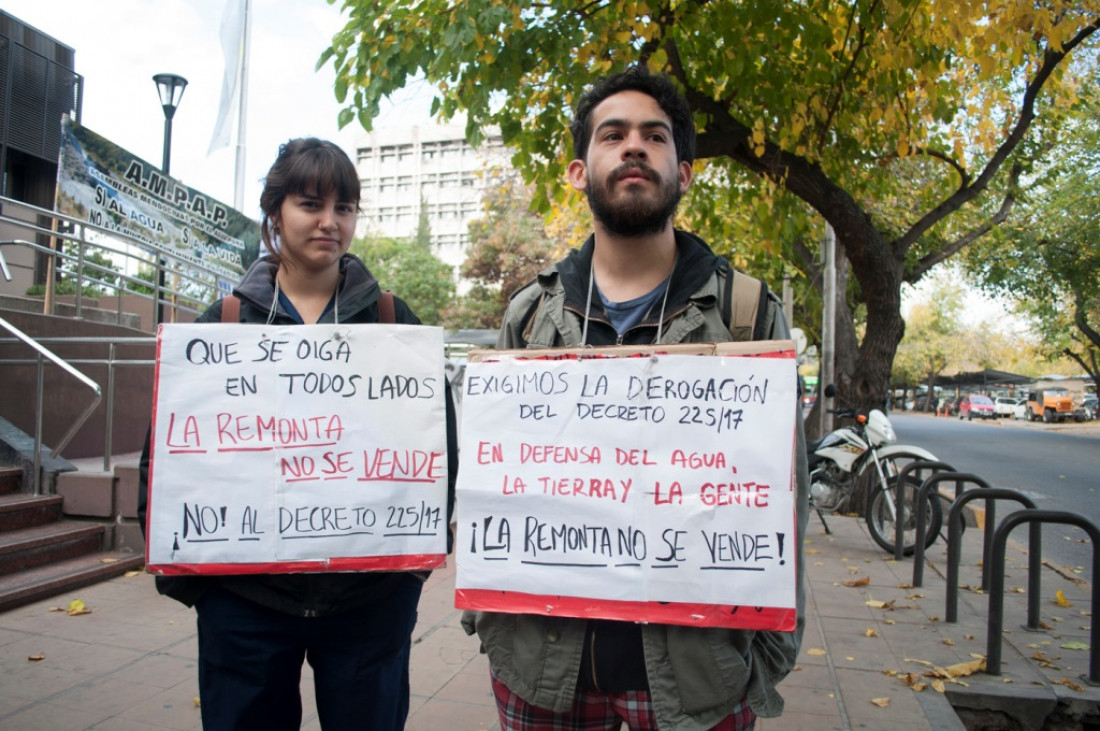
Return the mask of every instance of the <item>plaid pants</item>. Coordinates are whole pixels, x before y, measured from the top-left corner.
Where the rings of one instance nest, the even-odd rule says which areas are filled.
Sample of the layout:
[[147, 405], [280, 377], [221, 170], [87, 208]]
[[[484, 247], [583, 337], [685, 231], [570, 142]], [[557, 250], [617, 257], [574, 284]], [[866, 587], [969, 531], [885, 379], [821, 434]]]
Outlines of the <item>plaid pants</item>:
[[[491, 674], [491, 682], [497, 705], [502, 731], [617, 731], [623, 722], [633, 731], [658, 731], [650, 694], [643, 691], [604, 693], [588, 691], [578, 688], [573, 707], [568, 712], [558, 713], [532, 705], [513, 693], [506, 685]], [[755, 716], [747, 704], [742, 701], [731, 715], [721, 720], [711, 731], [753, 731], [755, 724]]]

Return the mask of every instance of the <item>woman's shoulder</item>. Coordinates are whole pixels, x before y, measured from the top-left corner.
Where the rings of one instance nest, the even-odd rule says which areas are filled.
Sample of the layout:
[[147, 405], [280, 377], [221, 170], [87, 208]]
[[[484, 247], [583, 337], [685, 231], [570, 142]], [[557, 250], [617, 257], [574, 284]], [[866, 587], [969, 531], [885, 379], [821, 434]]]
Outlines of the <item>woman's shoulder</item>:
[[218, 299], [207, 307], [205, 311], [198, 316], [194, 322], [201, 323], [220, 322], [225, 299]]
[[[394, 319], [397, 324], [411, 324], [418, 325], [423, 323], [405, 301], [395, 294], [390, 293], [393, 298], [394, 308]], [[380, 296], [385, 295], [384, 291]]]

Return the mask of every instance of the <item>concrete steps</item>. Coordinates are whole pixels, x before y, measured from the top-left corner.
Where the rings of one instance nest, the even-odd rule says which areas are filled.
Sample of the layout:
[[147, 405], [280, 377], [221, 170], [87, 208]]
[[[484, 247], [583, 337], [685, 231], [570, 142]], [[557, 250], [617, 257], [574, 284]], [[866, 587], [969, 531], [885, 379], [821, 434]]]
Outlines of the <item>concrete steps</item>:
[[0, 577], [21, 571], [103, 550], [106, 531], [103, 525], [64, 520], [12, 531], [0, 533]]
[[60, 520], [63, 500], [60, 496], [43, 496], [39, 497], [20, 493], [13, 493], [0, 496], [0, 533], [39, 526]]
[[23, 472], [21, 468], [9, 467], [0, 467], [0, 495], [19, 492], [21, 488], [23, 479]]
[[0, 577], [0, 612], [49, 597], [58, 595], [120, 575], [128, 571], [140, 569], [144, 562], [144, 556], [127, 552], [98, 552], [21, 571]]
[[[81, 500], [61, 494], [38, 496], [24, 492], [24, 471], [20, 468], [0, 468], [0, 611], [61, 594], [140, 568], [145, 563], [142, 550], [118, 550], [119, 539], [116, 516], [109, 511], [88, 511], [81, 506]], [[97, 474], [94, 479], [98, 482], [119, 482], [113, 475]], [[84, 495], [99, 493], [85, 485]], [[109, 489], [113, 509], [114, 487]], [[128, 474], [126, 482], [134, 478]]]

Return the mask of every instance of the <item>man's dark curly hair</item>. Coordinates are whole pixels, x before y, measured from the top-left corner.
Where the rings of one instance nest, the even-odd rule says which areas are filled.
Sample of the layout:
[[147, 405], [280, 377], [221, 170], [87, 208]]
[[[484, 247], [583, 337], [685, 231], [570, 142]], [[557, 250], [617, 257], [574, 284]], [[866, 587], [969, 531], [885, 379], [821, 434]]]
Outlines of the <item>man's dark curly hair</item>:
[[667, 76], [651, 74], [645, 66], [633, 66], [622, 72], [602, 78], [582, 96], [578, 104], [574, 120], [570, 126], [573, 139], [574, 159], [585, 160], [592, 132], [589, 122], [593, 108], [609, 97], [623, 91], [639, 91], [652, 97], [671, 120], [678, 162], [693, 162], [695, 153], [695, 129], [692, 112], [686, 100]]

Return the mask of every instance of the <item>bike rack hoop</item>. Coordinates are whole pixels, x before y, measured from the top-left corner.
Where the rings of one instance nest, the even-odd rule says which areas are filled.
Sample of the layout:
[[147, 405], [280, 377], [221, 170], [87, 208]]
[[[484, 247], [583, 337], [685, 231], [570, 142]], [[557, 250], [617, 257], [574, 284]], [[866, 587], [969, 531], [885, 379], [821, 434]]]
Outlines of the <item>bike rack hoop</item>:
[[925, 501], [929, 493], [942, 482], [951, 481], [955, 483], [955, 500], [965, 491], [964, 485], [968, 483], [976, 485], [982, 489], [990, 489], [990, 485], [980, 476], [969, 473], [951, 473], [941, 472], [930, 476], [925, 479], [917, 491], [914, 508], [916, 527], [916, 533], [913, 557], [913, 586], [918, 587], [923, 586], [923, 580], [925, 545], [926, 536], [924, 523]]
[[[986, 672], [991, 675], [1001, 675], [1002, 636], [1004, 603], [1004, 565], [1008, 534], [1021, 522], [1058, 523], [1075, 525], [1088, 532], [1092, 547], [1092, 587], [1091, 600], [1093, 613], [1100, 604], [1100, 555], [1097, 551], [1097, 546], [1100, 542], [1100, 528], [1083, 516], [1071, 512], [1024, 509], [1005, 517], [994, 533], [993, 551], [992, 584], [990, 595], [987, 646]], [[1092, 621], [1090, 631], [1089, 674], [1083, 678], [1089, 685], [1100, 686], [1100, 624]]]
[[[935, 473], [942, 472], [956, 472], [954, 467], [944, 462], [928, 460], [916, 460], [903, 465], [896, 478], [898, 487], [897, 493], [900, 498], [908, 477], [910, 473], [915, 472], [920, 473], [926, 470], [931, 470]], [[896, 561], [902, 561], [904, 553], [904, 531], [903, 522], [896, 513], [895, 518], [895, 548], [894, 557]], [[867, 508], [863, 513], [869, 516], [869, 502]], [[870, 497], [870, 491], [868, 491], [868, 501]], [[918, 518], [924, 516], [918, 514]], [[896, 511], [900, 509], [896, 507]]]
[[[1035, 509], [1035, 504], [1029, 497], [1013, 489], [988, 487], [983, 489], [965, 492], [952, 503], [948, 516], [947, 561], [945, 621], [949, 623], [957, 623], [957, 607], [959, 592], [959, 567], [961, 560], [961, 543], [963, 528], [962, 511], [969, 502], [979, 499], [985, 499], [987, 507], [987, 518], [991, 515], [992, 501], [996, 499], [1014, 500], [1029, 509]], [[1040, 630], [1039, 613], [1041, 555], [1041, 534], [1039, 522], [1032, 522], [1029, 531], [1028, 619], [1027, 630]], [[982, 583], [983, 590], [987, 589], [987, 578], [989, 570], [988, 550], [992, 533], [988, 528], [993, 525], [992, 520], [987, 520], [983, 550]]]

